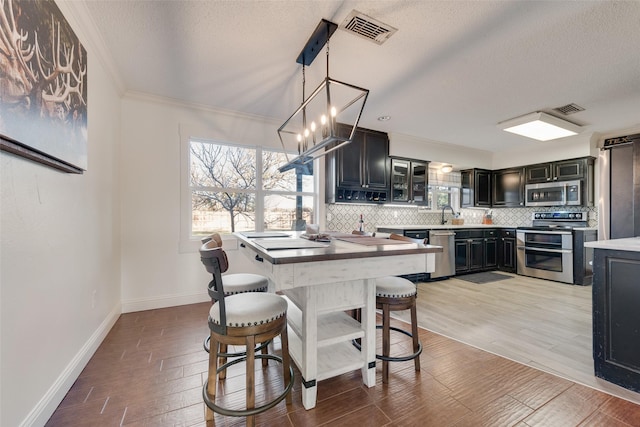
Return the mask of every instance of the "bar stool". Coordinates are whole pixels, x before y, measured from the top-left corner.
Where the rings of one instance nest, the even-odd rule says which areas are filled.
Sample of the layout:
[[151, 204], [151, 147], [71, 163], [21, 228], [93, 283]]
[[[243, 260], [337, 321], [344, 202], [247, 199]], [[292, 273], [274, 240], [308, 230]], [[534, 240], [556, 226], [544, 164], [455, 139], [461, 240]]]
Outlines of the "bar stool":
[[[383, 383], [388, 383], [389, 371], [389, 362], [398, 362], [414, 360], [415, 370], [420, 372], [420, 361], [419, 356], [423, 349], [418, 337], [417, 312], [416, 308], [417, 288], [415, 284], [404, 278], [392, 276], [387, 276], [376, 279], [376, 308], [382, 311], [382, 325], [377, 325], [376, 329], [382, 329], [382, 355], [376, 354], [377, 359], [382, 360], [383, 368]], [[412, 338], [413, 348], [413, 353], [408, 355], [395, 357], [390, 356], [390, 330], [399, 332]], [[410, 309], [411, 323], [411, 332], [395, 327], [390, 325], [390, 312], [395, 311], [406, 310]], [[387, 237], [396, 240], [404, 240], [420, 244], [425, 242], [396, 234], [392, 234]], [[360, 320], [360, 309], [354, 312], [355, 319]], [[360, 343], [354, 340], [353, 345], [360, 349]]]
[[[235, 273], [223, 276], [225, 292], [227, 296], [248, 292], [268, 292], [268, 278], [261, 275], [249, 273]], [[200, 240], [206, 249], [222, 248], [222, 238], [218, 233], [214, 233]], [[226, 345], [222, 345], [218, 356], [222, 358], [223, 365], [228, 357], [242, 356], [246, 353], [242, 352], [227, 353]], [[269, 342], [265, 342], [256, 348], [256, 351], [261, 351], [266, 355]], [[203, 347], [208, 353], [210, 350], [210, 335], [203, 340]], [[268, 360], [263, 360], [263, 366], [267, 366]], [[222, 371], [221, 378], [224, 378], [226, 373]], [[216, 300], [212, 298], [212, 305]], [[225, 263], [228, 267], [228, 259]], [[226, 253], [223, 252], [226, 258]], [[227, 268], [226, 266], [223, 273]]]
[[[286, 398], [287, 404], [291, 404], [291, 390], [294, 380], [294, 373], [290, 361], [288, 349], [287, 320], [287, 301], [277, 294], [252, 292], [226, 295], [221, 273], [228, 268], [226, 255], [220, 247], [210, 248], [205, 244], [200, 249], [201, 261], [212, 275], [212, 280], [208, 287], [210, 295], [216, 301], [209, 310], [210, 345], [208, 375], [203, 388], [203, 399], [207, 408], [205, 420], [213, 420], [214, 412], [225, 416], [247, 417], [247, 425], [255, 425], [255, 415], [272, 408]], [[218, 373], [225, 371], [227, 367], [244, 361], [246, 365], [246, 409], [240, 410], [226, 408], [215, 403]], [[255, 359], [274, 360], [282, 364], [285, 388], [281, 394], [259, 407], [255, 407]], [[244, 345], [247, 349], [254, 348], [257, 343], [263, 343], [271, 340], [278, 336], [281, 340], [282, 356], [266, 354], [257, 354], [251, 351], [246, 352], [243, 356], [228, 362], [219, 364], [219, 348], [224, 345]]]
[[[383, 383], [388, 383], [389, 371], [389, 362], [398, 362], [414, 360], [415, 370], [420, 372], [420, 360], [419, 356], [422, 351], [422, 346], [418, 337], [418, 330], [416, 305], [417, 289], [415, 284], [404, 278], [391, 276], [376, 279], [376, 308], [382, 311], [382, 325], [378, 325], [377, 328], [382, 329], [382, 355], [375, 356], [383, 362]], [[413, 353], [405, 356], [393, 357], [390, 356], [390, 330], [399, 332], [412, 338], [413, 346]], [[395, 327], [390, 325], [390, 313], [393, 311], [405, 310], [410, 309], [411, 323], [411, 332]]]

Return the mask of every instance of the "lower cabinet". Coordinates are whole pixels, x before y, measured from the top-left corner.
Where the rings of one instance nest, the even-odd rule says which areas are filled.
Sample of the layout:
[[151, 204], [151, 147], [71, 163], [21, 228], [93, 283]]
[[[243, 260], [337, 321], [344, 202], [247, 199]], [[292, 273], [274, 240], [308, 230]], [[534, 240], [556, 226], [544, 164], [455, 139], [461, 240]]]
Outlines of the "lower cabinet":
[[516, 261], [517, 257], [516, 246], [516, 229], [502, 229], [499, 231], [498, 248], [498, 270], [507, 272], [516, 273]]
[[498, 247], [498, 230], [484, 230], [484, 260], [483, 269], [496, 269], [498, 265], [498, 254], [499, 256]]
[[596, 376], [636, 392], [640, 392], [640, 312], [637, 305], [640, 300], [640, 288], [638, 280], [640, 273], [640, 252], [600, 249], [596, 248], [594, 252], [593, 303], [593, 348], [594, 368]]
[[455, 266], [456, 274], [480, 270], [483, 268], [484, 258], [484, 243], [482, 238], [478, 239], [471, 238], [467, 239], [455, 239]]
[[455, 258], [456, 274], [461, 274], [489, 270], [495, 270], [501, 262], [501, 256], [498, 234], [498, 230], [494, 229], [468, 229], [464, 230], [456, 231], [455, 241]]

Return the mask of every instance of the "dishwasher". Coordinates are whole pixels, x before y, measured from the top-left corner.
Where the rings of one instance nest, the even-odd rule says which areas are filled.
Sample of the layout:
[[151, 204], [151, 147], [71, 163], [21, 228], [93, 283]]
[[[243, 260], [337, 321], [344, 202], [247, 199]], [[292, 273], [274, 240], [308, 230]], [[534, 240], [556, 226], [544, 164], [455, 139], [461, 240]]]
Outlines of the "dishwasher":
[[430, 230], [428, 241], [429, 245], [442, 246], [444, 252], [435, 254], [435, 271], [430, 274], [431, 279], [437, 278], [454, 276], [455, 274], [454, 240], [455, 236], [455, 232], [450, 230]]

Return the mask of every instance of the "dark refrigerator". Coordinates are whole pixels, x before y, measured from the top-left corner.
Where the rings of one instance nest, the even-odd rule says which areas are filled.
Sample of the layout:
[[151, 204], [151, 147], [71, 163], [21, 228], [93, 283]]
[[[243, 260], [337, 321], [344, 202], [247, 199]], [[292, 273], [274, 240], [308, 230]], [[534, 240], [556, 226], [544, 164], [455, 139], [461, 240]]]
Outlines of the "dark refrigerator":
[[640, 236], [640, 133], [613, 138], [605, 139], [599, 156], [600, 174], [600, 197], [598, 209], [598, 235], [600, 240], [623, 238]]

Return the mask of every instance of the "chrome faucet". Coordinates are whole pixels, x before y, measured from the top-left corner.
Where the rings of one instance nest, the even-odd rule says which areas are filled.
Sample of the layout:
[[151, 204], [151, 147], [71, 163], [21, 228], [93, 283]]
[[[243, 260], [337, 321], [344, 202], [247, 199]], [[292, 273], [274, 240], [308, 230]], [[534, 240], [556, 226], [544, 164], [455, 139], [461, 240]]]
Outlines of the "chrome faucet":
[[443, 225], [447, 223], [447, 219], [446, 221], [444, 217], [445, 211], [445, 209], [449, 208], [454, 216], [456, 215], [456, 213], [450, 205], [444, 205], [442, 209], [442, 213], [441, 224]]

